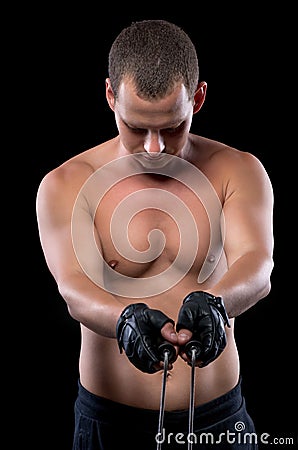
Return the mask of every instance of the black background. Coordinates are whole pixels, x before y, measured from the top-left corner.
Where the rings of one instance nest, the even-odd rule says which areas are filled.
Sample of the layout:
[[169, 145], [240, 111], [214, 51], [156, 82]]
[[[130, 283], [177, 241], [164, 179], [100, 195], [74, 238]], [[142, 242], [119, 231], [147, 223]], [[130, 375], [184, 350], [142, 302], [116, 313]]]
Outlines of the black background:
[[17, 378], [11, 391], [17, 395], [11, 402], [19, 421], [26, 425], [21, 440], [31, 448], [71, 450], [73, 419], [73, 404], [76, 395], [80, 338], [78, 324], [71, 319], [46, 265], [39, 242], [35, 211], [35, 201], [38, 185], [46, 173], [72, 156], [116, 135], [115, 119], [105, 100], [105, 83], [109, 47], [120, 30], [135, 20], [161, 18], [175, 22], [187, 31], [197, 47], [200, 67], [200, 79], [208, 82], [207, 97], [202, 110], [194, 117], [192, 131], [254, 154], [262, 161], [272, 181], [275, 194], [275, 266], [272, 277], [272, 290], [269, 296], [236, 320], [235, 330], [240, 356], [243, 387], [248, 409], [254, 420], [259, 434], [268, 432], [272, 437], [297, 437], [297, 416], [294, 412], [298, 378], [294, 374], [294, 365], [297, 358], [295, 324], [295, 293], [291, 294], [290, 275], [294, 259], [291, 234], [284, 226], [290, 223], [288, 205], [291, 198], [286, 154], [289, 147], [285, 141], [287, 109], [285, 105], [284, 82], [290, 76], [286, 50], [292, 42], [286, 32], [292, 11], [267, 9], [262, 12], [251, 4], [236, 6], [221, 6], [196, 2], [195, 10], [173, 9], [173, 4], [166, 13], [151, 5], [142, 13], [134, 8], [119, 11], [115, 5], [105, 5], [116, 11], [101, 11], [87, 3], [67, 8], [45, 6], [28, 12], [20, 30], [16, 23], [18, 52], [16, 56], [15, 117], [19, 124], [20, 153], [25, 161], [19, 164], [25, 178], [23, 185], [27, 195], [19, 197], [19, 208], [26, 211], [16, 223], [24, 245], [22, 267], [24, 282], [15, 283], [14, 292], [20, 291], [15, 305], [21, 323], [19, 337], [22, 351], [15, 347], [12, 356], [17, 367]]

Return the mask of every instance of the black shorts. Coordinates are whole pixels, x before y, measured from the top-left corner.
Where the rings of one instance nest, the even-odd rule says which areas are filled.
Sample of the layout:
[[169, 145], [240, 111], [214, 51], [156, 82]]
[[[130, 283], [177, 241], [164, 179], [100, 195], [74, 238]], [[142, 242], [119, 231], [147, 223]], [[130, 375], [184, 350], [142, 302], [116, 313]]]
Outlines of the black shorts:
[[193, 434], [189, 436], [188, 429], [188, 410], [165, 411], [164, 418], [164, 425], [162, 433], [158, 436], [159, 411], [137, 408], [118, 403], [95, 395], [86, 390], [79, 382], [78, 395], [75, 404], [75, 426], [73, 450], [119, 450], [123, 449], [136, 450], [156, 450], [158, 441], [163, 449], [181, 450], [187, 449], [190, 440], [193, 444], [193, 449], [207, 449], [212, 448], [216, 450], [223, 449], [257, 449], [257, 438], [253, 422], [246, 409], [245, 400], [241, 393], [241, 381], [229, 392], [209, 402], [195, 408]]

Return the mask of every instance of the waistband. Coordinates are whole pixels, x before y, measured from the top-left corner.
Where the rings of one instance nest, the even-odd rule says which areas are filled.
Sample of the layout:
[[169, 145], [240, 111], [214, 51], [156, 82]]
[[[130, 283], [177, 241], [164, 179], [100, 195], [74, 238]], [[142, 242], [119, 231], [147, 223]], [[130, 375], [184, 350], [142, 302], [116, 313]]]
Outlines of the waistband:
[[[159, 410], [154, 410], [134, 407], [116, 402], [106, 398], [95, 395], [83, 387], [79, 379], [78, 384], [78, 396], [76, 401], [76, 405], [82, 414], [104, 423], [126, 423], [141, 430], [143, 429], [148, 432], [156, 430], [156, 426], [159, 416]], [[241, 378], [240, 377], [237, 385], [232, 389], [221, 396], [194, 408], [194, 427], [198, 429], [205, 428], [225, 419], [239, 410], [243, 404], [243, 399], [241, 389]], [[169, 430], [174, 429], [179, 425], [179, 429], [183, 431], [188, 429], [189, 412], [188, 408], [182, 410], [164, 411], [164, 424]]]

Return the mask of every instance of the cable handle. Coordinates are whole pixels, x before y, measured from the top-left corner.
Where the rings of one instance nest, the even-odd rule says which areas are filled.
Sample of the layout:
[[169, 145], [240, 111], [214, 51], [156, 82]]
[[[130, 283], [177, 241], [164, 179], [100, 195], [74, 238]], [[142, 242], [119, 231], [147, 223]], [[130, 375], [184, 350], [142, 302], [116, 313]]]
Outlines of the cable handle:
[[195, 339], [191, 340], [187, 343], [185, 344], [184, 349], [185, 352], [190, 359], [191, 361], [193, 358], [193, 352], [195, 349], [195, 360], [199, 359], [199, 357], [202, 351], [202, 344], [197, 340], [193, 340]]
[[168, 362], [174, 362], [176, 358], [176, 350], [173, 344], [165, 340], [161, 340], [159, 343], [158, 348], [158, 352], [160, 356], [162, 361], [164, 361], [165, 353], [166, 352], [168, 352]]

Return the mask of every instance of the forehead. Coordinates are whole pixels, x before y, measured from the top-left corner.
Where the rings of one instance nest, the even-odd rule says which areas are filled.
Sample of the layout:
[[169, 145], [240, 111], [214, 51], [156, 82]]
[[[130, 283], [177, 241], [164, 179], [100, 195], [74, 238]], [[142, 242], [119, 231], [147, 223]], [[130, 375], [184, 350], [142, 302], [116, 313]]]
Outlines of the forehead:
[[164, 121], [166, 126], [168, 126], [172, 123], [182, 122], [192, 109], [192, 102], [189, 100], [187, 90], [183, 84], [177, 84], [174, 89], [170, 94], [163, 98], [147, 100], [140, 98], [137, 94], [133, 84], [131, 81], [123, 81], [120, 86], [116, 103], [116, 108], [118, 113], [125, 122], [134, 124], [134, 126], [143, 125], [154, 126], [155, 124], [159, 126], [161, 121]]

